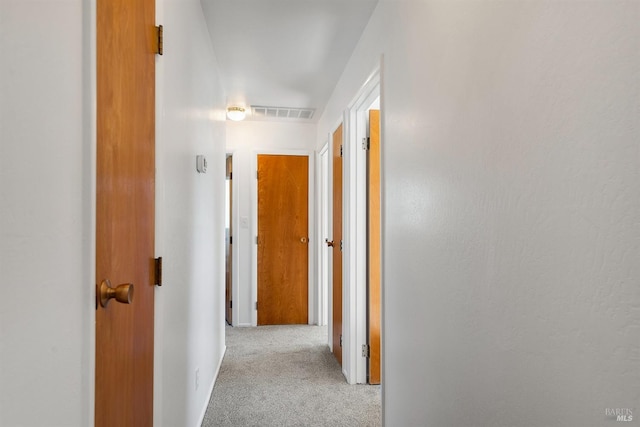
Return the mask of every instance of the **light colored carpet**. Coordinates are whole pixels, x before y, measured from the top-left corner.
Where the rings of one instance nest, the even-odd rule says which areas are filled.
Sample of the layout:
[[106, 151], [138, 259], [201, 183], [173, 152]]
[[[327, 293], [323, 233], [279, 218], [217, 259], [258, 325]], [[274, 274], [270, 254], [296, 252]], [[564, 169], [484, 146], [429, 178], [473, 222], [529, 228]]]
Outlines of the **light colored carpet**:
[[338, 364], [326, 345], [327, 327], [293, 325], [289, 326], [263, 326], [255, 328], [227, 328], [227, 349], [202, 426], [368, 426], [381, 426], [380, 386], [347, 384]]

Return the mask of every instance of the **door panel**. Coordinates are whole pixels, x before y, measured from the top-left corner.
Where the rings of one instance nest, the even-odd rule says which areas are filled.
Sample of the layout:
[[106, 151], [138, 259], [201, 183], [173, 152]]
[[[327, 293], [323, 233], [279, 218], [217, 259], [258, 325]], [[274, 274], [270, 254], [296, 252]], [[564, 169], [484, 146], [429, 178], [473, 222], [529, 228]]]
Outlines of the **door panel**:
[[95, 399], [95, 426], [151, 426], [153, 422], [153, 363], [154, 297], [153, 263], [154, 253], [155, 119], [155, 0], [97, 0], [97, 121], [96, 284], [108, 278], [113, 286], [128, 283], [135, 285], [131, 304], [124, 304], [111, 300], [105, 308], [98, 307], [96, 312]]
[[368, 339], [370, 348], [369, 369], [369, 384], [380, 384], [381, 306], [381, 226], [380, 211], [381, 207], [380, 178], [381, 161], [380, 156], [380, 110], [369, 110], [369, 128], [370, 146], [368, 154], [368, 236]]
[[342, 366], [342, 296], [343, 292], [342, 285], [342, 204], [342, 179], [343, 174], [342, 151], [343, 128], [342, 123], [333, 134], [332, 142], [333, 156], [333, 226], [332, 232], [334, 245], [332, 258], [333, 264], [332, 309], [333, 329], [332, 333], [333, 347], [333, 353], [338, 361]]
[[258, 325], [287, 324], [308, 324], [308, 156], [270, 155], [258, 155], [258, 321]]

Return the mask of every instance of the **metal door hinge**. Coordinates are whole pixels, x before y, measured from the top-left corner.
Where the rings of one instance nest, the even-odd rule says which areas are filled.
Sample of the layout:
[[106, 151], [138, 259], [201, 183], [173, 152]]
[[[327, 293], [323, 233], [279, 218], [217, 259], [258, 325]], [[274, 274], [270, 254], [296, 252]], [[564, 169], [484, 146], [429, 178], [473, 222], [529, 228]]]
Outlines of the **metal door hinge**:
[[343, 157], [343, 145], [340, 145], [340, 157]]
[[343, 338], [341, 334], [340, 337], [340, 342], [339, 346], [342, 347], [343, 345]]
[[258, 303], [256, 300], [255, 305], [255, 309], [258, 310]]
[[370, 349], [369, 345], [365, 344], [363, 344], [362, 347], [362, 357], [367, 358], [371, 357], [370, 356]]
[[159, 257], [154, 259], [154, 265], [155, 281], [155, 285], [160, 286], [162, 286], [162, 257]]
[[232, 308], [232, 300], [230, 300], [229, 303], [229, 308]]
[[340, 251], [344, 250], [343, 249], [343, 242], [344, 241], [340, 240]]
[[157, 46], [156, 53], [159, 55], [163, 55], [163, 25], [158, 25], [160, 26], [156, 26], [157, 40]]
[[260, 244], [259, 243], [258, 237], [257, 235], [255, 241], [256, 245]]
[[232, 242], [232, 236], [230, 236], [229, 239], [229, 243], [231, 246]]
[[259, 179], [259, 171], [256, 171], [256, 179]]
[[363, 137], [362, 146], [363, 150], [368, 151], [370, 148], [370, 139], [369, 137], [365, 137], [364, 139]]

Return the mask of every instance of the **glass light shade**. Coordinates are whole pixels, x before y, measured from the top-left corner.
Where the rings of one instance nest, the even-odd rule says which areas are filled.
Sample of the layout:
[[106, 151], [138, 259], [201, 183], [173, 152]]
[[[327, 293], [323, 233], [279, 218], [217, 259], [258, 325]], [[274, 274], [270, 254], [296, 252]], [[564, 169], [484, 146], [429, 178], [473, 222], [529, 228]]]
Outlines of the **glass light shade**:
[[227, 117], [231, 120], [235, 121], [239, 121], [244, 120], [244, 119], [246, 115], [245, 109], [241, 107], [228, 107], [227, 112]]

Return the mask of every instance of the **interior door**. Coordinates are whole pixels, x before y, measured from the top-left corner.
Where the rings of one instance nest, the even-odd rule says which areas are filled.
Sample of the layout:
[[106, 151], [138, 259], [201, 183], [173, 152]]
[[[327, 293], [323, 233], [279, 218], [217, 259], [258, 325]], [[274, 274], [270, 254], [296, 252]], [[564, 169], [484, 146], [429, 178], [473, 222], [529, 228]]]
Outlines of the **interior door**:
[[370, 356], [369, 361], [369, 384], [380, 384], [381, 339], [381, 224], [380, 211], [381, 207], [380, 178], [381, 162], [380, 153], [380, 110], [369, 110], [369, 138], [370, 144], [368, 152], [367, 184], [368, 200], [368, 311], [368, 336]]
[[258, 155], [258, 302], [258, 325], [289, 324], [308, 324], [308, 156], [274, 155]]
[[233, 195], [233, 188], [232, 181], [233, 177], [232, 172], [232, 157], [228, 156], [226, 159], [226, 182], [228, 194], [227, 207], [228, 222], [227, 227], [227, 233], [225, 253], [226, 254], [225, 283], [225, 293], [226, 307], [225, 314], [226, 320], [229, 325], [232, 325], [232, 246], [233, 242], [232, 231], [233, 217], [232, 213]]
[[[153, 426], [153, 405], [154, 259], [155, 113], [155, 0], [97, 0], [97, 127], [96, 228], [96, 282], [98, 288], [105, 287], [103, 296], [116, 297], [102, 304], [96, 301], [95, 426]], [[119, 291], [107, 291], [108, 282]]]
[[333, 190], [333, 230], [332, 228], [333, 239], [330, 246], [333, 246], [332, 263], [333, 268], [332, 275], [332, 330], [333, 353], [338, 361], [342, 366], [342, 297], [343, 293], [342, 280], [342, 271], [343, 267], [342, 262], [342, 228], [343, 208], [342, 191], [343, 171], [342, 152], [343, 128], [342, 123], [333, 134], [332, 140]]

